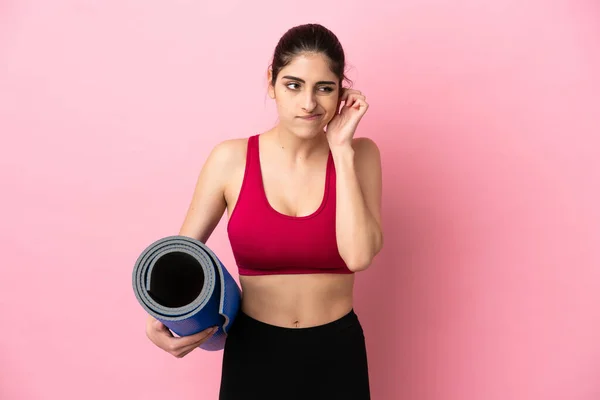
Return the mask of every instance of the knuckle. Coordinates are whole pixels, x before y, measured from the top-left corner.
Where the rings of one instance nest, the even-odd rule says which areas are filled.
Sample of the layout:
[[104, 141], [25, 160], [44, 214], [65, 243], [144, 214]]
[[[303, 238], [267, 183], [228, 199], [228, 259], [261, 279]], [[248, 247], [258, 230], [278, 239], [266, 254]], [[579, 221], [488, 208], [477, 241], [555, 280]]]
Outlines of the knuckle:
[[166, 346], [167, 350], [173, 354], [178, 352], [178, 346], [176, 346], [176, 344], [172, 342], [169, 342]]

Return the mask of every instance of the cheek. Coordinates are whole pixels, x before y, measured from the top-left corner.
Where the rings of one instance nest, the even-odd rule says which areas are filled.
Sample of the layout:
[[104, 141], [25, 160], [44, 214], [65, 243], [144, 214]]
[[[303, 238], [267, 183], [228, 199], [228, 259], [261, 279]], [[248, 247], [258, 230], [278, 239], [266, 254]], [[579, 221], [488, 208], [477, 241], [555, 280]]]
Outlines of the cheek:
[[327, 113], [332, 115], [336, 113], [338, 109], [338, 101], [337, 97], [331, 97], [322, 102], [322, 105], [325, 110], [327, 110]]
[[284, 101], [280, 99], [277, 102], [277, 111], [280, 117], [281, 118], [285, 119], [289, 119], [290, 117], [295, 115], [294, 110], [289, 101]]
[[294, 102], [292, 96], [292, 94], [288, 89], [278, 90], [277, 93], [276, 102], [278, 111], [283, 115], [294, 113]]

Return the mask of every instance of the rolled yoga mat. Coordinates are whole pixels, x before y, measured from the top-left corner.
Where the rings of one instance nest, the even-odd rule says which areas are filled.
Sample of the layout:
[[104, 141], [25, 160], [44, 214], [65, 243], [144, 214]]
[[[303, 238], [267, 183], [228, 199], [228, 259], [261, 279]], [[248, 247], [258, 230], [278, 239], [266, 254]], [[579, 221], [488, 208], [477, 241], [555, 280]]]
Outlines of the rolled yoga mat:
[[135, 264], [132, 276], [134, 293], [138, 301], [145, 310], [179, 336], [188, 336], [213, 326], [220, 327], [216, 333], [199, 347], [205, 350], [213, 351], [223, 349], [228, 331], [231, 326], [240, 307], [241, 291], [236, 282], [214, 253], [203, 243], [190, 237], [180, 236], [170, 236], [158, 240], [148, 246], [139, 256]]

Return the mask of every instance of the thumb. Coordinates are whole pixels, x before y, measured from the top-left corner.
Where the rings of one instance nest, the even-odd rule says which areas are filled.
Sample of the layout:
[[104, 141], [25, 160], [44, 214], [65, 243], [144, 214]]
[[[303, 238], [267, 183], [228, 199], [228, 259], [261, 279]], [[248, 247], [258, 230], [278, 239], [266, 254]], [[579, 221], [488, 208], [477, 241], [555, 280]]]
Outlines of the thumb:
[[169, 328], [160, 321], [159, 320], [155, 320], [153, 324], [154, 327], [157, 331], [166, 333], [168, 336], [173, 337], [173, 334]]

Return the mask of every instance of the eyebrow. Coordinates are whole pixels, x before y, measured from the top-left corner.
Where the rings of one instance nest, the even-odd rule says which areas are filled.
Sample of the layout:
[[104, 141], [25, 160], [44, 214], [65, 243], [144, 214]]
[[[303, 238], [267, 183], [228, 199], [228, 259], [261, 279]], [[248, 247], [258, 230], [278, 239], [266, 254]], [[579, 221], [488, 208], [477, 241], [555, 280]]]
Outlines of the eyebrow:
[[[302, 79], [297, 77], [291, 76], [285, 75], [287, 76], [283, 76], [282, 79], [287, 79], [294, 80], [298, 81], [302, 83], [307, 83]], [[332, 81], [320, 81], [316, 83], [319, 84], [323, 84], [332, 85], [336, 85], [336, 82]]]

